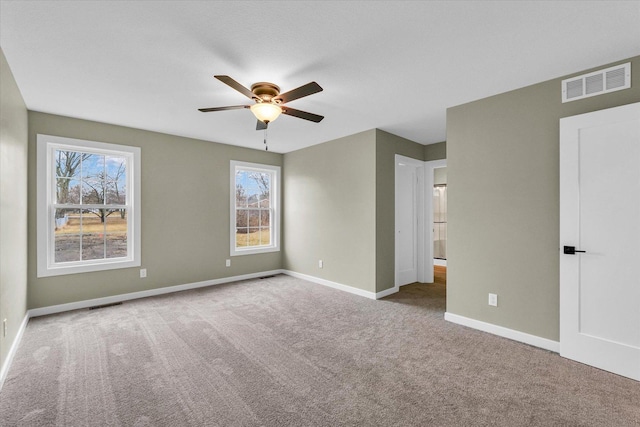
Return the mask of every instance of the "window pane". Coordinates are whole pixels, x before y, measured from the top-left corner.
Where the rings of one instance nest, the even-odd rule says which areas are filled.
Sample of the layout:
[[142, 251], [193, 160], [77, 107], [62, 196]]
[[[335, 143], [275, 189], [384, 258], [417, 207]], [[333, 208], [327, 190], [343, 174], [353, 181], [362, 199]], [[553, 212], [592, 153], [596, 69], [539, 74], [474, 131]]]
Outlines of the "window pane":
[[103, 234], [105, 231], [105, 224], [104, 222], [109, 210], [105, 209], [93, 209], [89, 210], [84, 210], [82, 213], [82, 234], [99, 233]]
[[79, 203], [79, 182], [82, 158], [88, 155], [79, 152], [56, 150], [54, 154], [56, 171], [56, 203]]
[[80, 177], [80, 170], [82, 157], [87, 155], [77, 152], [56, 150], [54, 154], [56, 167], [56, 177], [74, 178], [77, 179]]
[[254, 173], [250, 176], [256, 184], [257, 188], [258, 207], [268, 208], [270, 203], [269, 199], [270, 199], [271, 173], [259, 172], [261, 173]]
[[63, 204], [80, 204], [80, 181], [75, 179], [65, 178], [56, 178], [56, 203]]
[[55, 251], [54, 262], [63, 262], [80, 261], [80, 235], [68, 234], [60, 234], [62, 235], [55, 234]]
[[248, 246], [258, 246], [260, 243], [260, 237], [259, 228], [255, 227], [251, 227], [250, 226], [248, 236], [247, 234], [248, 240]]
[[106, 258], [112, 258], [127, 257], [127, 234], [119, 232], [117, 233], [111, 233], [107, 234], [106, 243]]
[[82, 204], [104, 204], [105, 200], [106, 186], [106, 178], [104, 162], [104, 156], [95, 154], [85, 154], [82, 163]]
[[268, 210], [262, 210], [264, 211], [260, 211], [260, 226], [263, 227], [267, 227], [271, 225], [270, 222], [270, 211]]
[[69, 196], [68, 203], [80, 204], [81, 200], [81, 181], [74, 179], [72, 179], [69, 183]]
[[105, 222], [105, 229], [106, 233], [117, 233], [115, 232], [123, 233], [121, 232], [127, 233], [127, 209], [119, 209], [117, 210], [107, 210], [107, 214]]
[[249, 210], [248, 213], [248, 223], [249, 227], [256, 227], [260, 226], [260, 211], [256, 210]]
[[55, 249], [54, 258], [54, 262], [61, 262], [80, 261], [80, 214], [78, 210], [66, 209], [56, 209], [54, 219], [55, 223], [54, 228], [54, 245]]
[[248, 246], [248, 229], [246, 228], [237, 228], [236, 231], [236, 247], [244, 247]]
[[110, 258], [127, 257], [127, 212], [125, 208], [121, 210], [112, 210], [106, 218], [106, 225], [105, 229], [106, 233], [106, 258]]
[[82, 260], [87, 260], [104, 259], [105, 255], [104, 253], [105, 245], [105, 241], [104, 234], [92, 233], [87, 234], [82, 234]]
[[236, 172], [236, 191], [237, 197], [243, 204], [241, 205], [237, 204], [237, 206], [245, 206], [255, 208], [262, 207], [266, 204], [268, 207], [268, 203], [271, 174], [251, 171], [240, 170]]
[[247, 206], [247, 201], [245, 193], [244, 195], [244, 190], [241, 188], [236, 188], [236, 207], [239, 208], [243, 208]]
[[98, 181], [94, 180], [88, 181], [83, 181], [82, 186], [82, 204], [104, 204], [104, 187], [102, 183]]
[[56, 209], [54, 217], [55, 221], [54, 230], [56, 234], [80, 234], [80, 214], [79, 210], [75, 209]]
[[236, 190], [235, 202], [237, 208], [242, 208], [247, 206], [246, 181], [246, 173], [239, 171], [236, 173], [235, 192]]
[[82, 178], [83, 180], [95, 178], [97, 177], [104, 178], [105, 155], [96, 154], [90, 154], [84, 153], [82, 160]]
[[105, 231], [105, 227], [106, 215], [110, 212], [105, 209], [96, 209], [94, 210], [86, 210], [82, 212], [82, 260], [104, 259]]
[[243, 228], [248, 226], [248, 211], [243, 209], [240, 209], [236, 210], [236, 227], [240, 227]]
[[259, 195], [255, 194], [249, 194], [247, 198], [247, 206], [250, 208], [258, 208], [260, 204]]
[[126, 157], [105, 156], [105, 169], [106, 181], [105, 186], [106, 204], [126, 204]]
[[106, 204], [117, 205], [122, 205], [126, 204], [126, 185], [121, 187], [119, 183], [115, 181], [110, 181], [106, 183], [106, 191], [105, 195], [106, 199]]
[[255, 186], [250, 178], [250, 172], [241, 170], [236, 172], [236, 193], [239, 204], [236, 206], [241, 207], [252, 207], [252, 203], [255, 203]]
[[271, 242], [270, 233], [270, 229], [267, 227], [264, 227], [260, 228], [260, 245], [269, 245]]
[[59, 178], [59, 176], [56, 180], [56, 203], [68, 203], [69, 196], [68, 196], [70, 184], [70, 179], [66, 178]]

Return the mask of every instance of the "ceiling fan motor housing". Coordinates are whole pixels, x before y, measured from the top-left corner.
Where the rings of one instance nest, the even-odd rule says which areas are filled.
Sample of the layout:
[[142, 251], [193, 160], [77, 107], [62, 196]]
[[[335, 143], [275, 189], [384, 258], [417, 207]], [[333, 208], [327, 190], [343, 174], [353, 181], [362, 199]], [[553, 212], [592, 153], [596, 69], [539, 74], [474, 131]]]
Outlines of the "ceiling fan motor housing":
[[266, 82], [259, 82], [251, 85], [251, 91], [263, 102], [272, 102], [273, 98], [277, 97], [280, 93], [280, 88], [276, 85], [272, 83]]

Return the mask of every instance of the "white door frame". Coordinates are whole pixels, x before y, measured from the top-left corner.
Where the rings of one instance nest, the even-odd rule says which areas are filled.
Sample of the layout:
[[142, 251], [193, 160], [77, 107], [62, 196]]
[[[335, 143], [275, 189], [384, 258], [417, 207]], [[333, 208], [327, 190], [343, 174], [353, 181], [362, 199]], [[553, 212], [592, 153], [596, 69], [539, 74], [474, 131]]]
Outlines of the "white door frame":
[[[398, 198], [398, 163], [410, 164], [420, 169], [418, 173], [417, 198], [416, 204], [417, 208], [417, 261], [417, 280], [422, 283], [433, 283], [434, 279], [433, 240], [433, 198], [432, 194], [434, 183], [434, 169], [446, 167], [446, 159], [430, 161], [422, 161], [396, 154], [395, 159], [395, 218], [399, 218], [398, 211], [399, 207]], [[395, 254], [394, 266], [395, 276], [394, 288], [399, 289], [399, 258], [397, 224], [394, 224]]]

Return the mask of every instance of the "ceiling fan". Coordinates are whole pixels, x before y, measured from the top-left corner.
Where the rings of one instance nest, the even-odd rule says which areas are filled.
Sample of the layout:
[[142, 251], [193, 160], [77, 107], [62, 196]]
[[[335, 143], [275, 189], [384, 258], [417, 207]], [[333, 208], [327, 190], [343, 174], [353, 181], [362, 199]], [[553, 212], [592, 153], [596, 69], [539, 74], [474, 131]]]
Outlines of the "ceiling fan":
[[267, 129], [268, 124], [278, 118], [280, 114], [284, 114], [318, 123], [325, 117], [319, 115], [287, 107], [283, 105], [297, 99], [322, 91], [324, 89], [315, 82], [311, 82], [290, 91], [281, 94], [278, 86], [272, 83], [266, 82], [259, 82], [252, 85], [250, 90], [239, 83], [230, 77], [225, 75], [215, 75], [214, 77], [234, 89], [256, 102], [252, 105], [239, 105], [222, 107], [204, 108], [198, 110], [202, 112], [208, 112], [241, 109], [250, 109], [258, 120], [256, 130], [262, 130]]

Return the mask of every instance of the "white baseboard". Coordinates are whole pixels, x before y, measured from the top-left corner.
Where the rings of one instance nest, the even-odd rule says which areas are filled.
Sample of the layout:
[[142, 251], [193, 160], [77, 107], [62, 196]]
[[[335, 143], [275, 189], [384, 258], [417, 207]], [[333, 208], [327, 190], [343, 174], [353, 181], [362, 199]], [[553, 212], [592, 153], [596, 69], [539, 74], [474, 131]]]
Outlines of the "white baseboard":
[[378, 292], [375, 295], [375, 299], [380, 299], [392, 294], [399, 292], [399, 288], [398, 286], [394, 286], [394, 287]]
[[379, 299], [399, 291], [397, 287], [392, 288], [376, 293], [363, 290], [350, 286], [304, 274], [291, 271], [278, 269], [274, 270], [247, 274], [180, 285], [171, 286], [130, 293], [92, 299], [32, 309], [28, 310], [27, 314], [28, 318], [53, 314], [96, 306], [116, 303], [131, 300], [210, 286], [273, 275], [280, 274], [286, 274], [291, 276], [372, 299]]
[[193, 289], [261, 277], [283, 273], [282, 269], [267, 271], [204, 281], [180, 285], [157, 288], [148, 290], [93, 299], [33, 309], [28, 311], [29, 317], [35, 317], [79, 309], [137, 299]]
[[489, 323], [446, 312], [445, 313], [445, 320], [458, 324], [486, 332], [520, 342], [554, 352], [559, 353], [560, 347], [560, 343], [556, 341], [551, 340]]
[[308, 275], [291, 271], [278, 269], [274, 270], [247, 274], [180, 285], [171, 286], [124, 294], [110, 296], [44, 307], [32, 309], [27, 312], [28, 318], [41, 316], [74, 310], [126, 301], [204, 287], [244, 280], [279, 274], [285, 274], [305, 280], [370, 298], [375, 299], [397, 292], [397, 289], [393, 288], [381, 292], [377, 294], [334, 282]]
[[12, 344], [5, 360], [0, 371], [0, 391], [3, 386], [14, 357], [23, 335], [29, 320], [29, 313], [27, 312], [24, 317], [23, 321], [22, 321], [15, 338]]
[[371, 299], [379, 299], [398, 292], [400, 288], [394, 287], [375, 293], [350, 286], [309, 275], [288, 270], [283, 270], [282, 273], [294, 277], [314, 283], [322, 285]]
[[377, 294], [373, 292], [367, 291], [357, 288], [339, 283], [320, 278], [313, 276], [288, 270], [283, 270], [282, 272], [287, 275], [311, 282], [329, 287], [354, 294], [372, 299], [377, 299]]
[[439, 259], [434, 259], [434, 266], [447, 266], [447, 260]]

